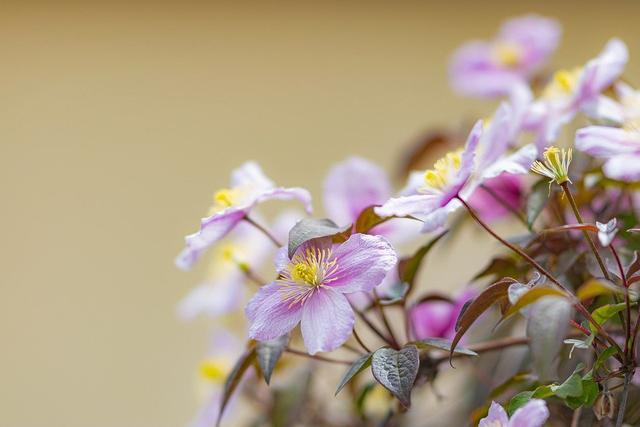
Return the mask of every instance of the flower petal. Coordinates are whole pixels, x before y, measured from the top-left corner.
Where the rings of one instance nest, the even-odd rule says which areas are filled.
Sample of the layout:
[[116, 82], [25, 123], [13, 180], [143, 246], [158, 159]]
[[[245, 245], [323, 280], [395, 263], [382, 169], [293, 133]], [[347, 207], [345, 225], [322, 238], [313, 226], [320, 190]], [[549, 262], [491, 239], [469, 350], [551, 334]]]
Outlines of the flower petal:
[[509, 422], [507, 414], [503, 407], [494, 401], [493, 400], [487, 416], [479, 421], [478, 427], [482, 427], [507, 426]]
[[290, 300], [285, 301], [282, 296], [282, 286], [275, 282], [264, 286], [254, 295], [245, 308], [245, 313], [249, 321], [249, 336], [254, 339], [262, 341], [273, 339], [284, 335], [292, 330], [300, 320], [302, 315], [302, 304], [291, 304]]
[[352, 332], [355, 321], [353, 311], [345, 296], [331, 288], [323, 287], [317, 289], [304, 304], [302, 312], [301, 329], [304, 342], [308, 352], [312, 355], [320, 351], [327, 352], [334, 350], [347, 341]]
[[413, 334], [416, 339], [435, 338], [451, 338], [452, 322], [455, 323], [456, 307], [453, 303], [445, 301], [429, 301], [419, 304], [411, 309], [410, 315]]
[[628, 61], [628, 50], [626, 44], [619, 39], [613, 38], [607, 43], [601, 53], [595, 58], [589, 61], [586, 65], [577, 84], [574, 99], [574, 103], [582, 103], [595, 97], [612, 84], [622, 73]]
[[306, 212], [310, 214], [312, 211], [311, 196], [308, 190], [297, 187], [286, 188], [282, 187], [279, 187], [267, 190], [256, 196], [255, 203], [263, 202], [269, 200], [289, 200], [296, 199], [302, 202], [305, 208]]
[[187, 271], [191, 269], [207, 248], [225, 236], [244, 218], [249, 208], [243, 207], [241, 208], [228, 208], [221, 212], [201, 220], [201, 225], [199, 231], [186, 237], [186, 246], [177, 257], [175, 261], [176, 265], [181, 269]]
[[259, 165], [253, 161], [249, 161], [232, 171], [230, 181], [231, 187], [235, 187], [252, 188], [256, 190], [266, 190], [275, 187], [275, 183], [266, 176]]
[[325, 210], [331, 219], [337, 223], [344, 225], [355, 222], [361, 212], [369, 206], [382, 204], [390, 197], [392, 190], [388, 176], [384, 170], [368, 160], [356, 157], [352, 157], [334, 166], [329, 172], [324, 182], [324, 204]]
[[504, 173], [519, 175], [527, 174], [533, 162], [536, 158], [538, 154], [537, 148], [532, 144], [528, 144], [515, 152], [495, 161], [491, 166], [487, 167], [481, 175], [483, 180], [486, 179], [494, 178]]
[[514, 18], [509, 20], [502, 25], [499, 36], [499, 39], [515, 43], [523, 48], [523, 57], [521, 61], [525, 64], [527, 75], [544, 64], [552, 53], [556, 50], [561, 34], [561, 28], [557, 21], [533, 14], [523, 16]]
[[446, 205], [433, 211], [427, 215], [418, 217], [423, 221], [422, 233], [433, 232], [445, 226], [446, 222], [450, 215], [462, 206], [459, 200], [453, 199]]
[[609, 157], [623, 154], [640, 153], [640, 133], [636, 132], [631, 132], [618, 128], [603, 126], [589, 126], [580, 129], [576, 132], [575, 143], [577, 149], [597, 157]]
[[632, 182], [640, 180], [640, 153], [633, 155], [621, 155], [610, 158], [603, 166], [603, 173], [608, 177], [617, 180], [628, 182]]
[[388, 199], [382, 206], [374, 208], [375, 214], [385, 217], [397, 216], [400, 217], [416, 214], [425, 214], [431, 212], [439, 206], [440, 198], [438, 195], [423, 195], [420, 194]]
[[204, 283], [199, 285], [190, 291], [178, 304], [178, 315], [184, 320], [190, 321], [194, 319], [199, 315], [204, 315], [212, 317], [218, 316], [226, 313], [240, 306], [243, 291], [241, 274], [236, 274], [223, 280], [210, 283]]
[[326, 285], [341, 293], [349, 293], [361, 291], [370, 291], [382, 282], [387, 274], [397, 264], [397, 256], [395, 251], [384, 237], [361, 234], [354, 234], [345, 242], [337, 247], [333, 252], [333, 256], [337, 264], [337, 270], [326, 279]]
[[545, 401], [541, 399], [532, 399], [513, 413], [508, 425], [510, 427], [541, 427], [549, 417], [550, 414]]

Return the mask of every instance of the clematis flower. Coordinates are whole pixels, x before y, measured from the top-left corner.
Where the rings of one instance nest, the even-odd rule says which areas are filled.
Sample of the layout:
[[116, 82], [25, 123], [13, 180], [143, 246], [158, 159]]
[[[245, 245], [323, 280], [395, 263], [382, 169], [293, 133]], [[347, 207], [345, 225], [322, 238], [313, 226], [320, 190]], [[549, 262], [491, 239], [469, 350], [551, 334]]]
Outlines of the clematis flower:
[[[517, 175], [507, 174], [502, 174], [497, 177], [486, 180], [481, 187], [477, 188], [472, 194], [468, 201], [480, 217], [487, 222], [493, 222], [506, 217], [511, 214], [511, 211], [518, 211], [523, 207], [525, 193], [523, 181], [521, 177]], [[499, 197], [500, 203], [495, 199]]]
[[[219, 415], [225, 380], [228, 375], [231, 371], [236, 360], [242, 352], [242, 345], [238, 339], [228, 330], [221, 329], [214, 332], [211, 339], [211, 348], [210, 353], [206, 359], [201, 362], [199, 369], [199, 377], [198, 381], [200, 398], [203, 402], [199, 410], [191, 422], [189, 423], [189, 427], [207, 427], [215, 425]], [[225, 411], [227, 413], [233, 409], [233, 401], [233, 396]]]
[[530, 77], [543, 66], [557, 47], [561, 32], [559, 24], [554, 20], [534, 15], [528, 15], [505, 21], [495, 39], [488, 41], [474, 41], [466, 43], [455, 52], [449, 66], [450, 82], [455, 91], [462, 95], [478, 97], [494, 97], [508, 94], [516, 86], [527, 82]]
[[462, 204], [456, 198], [460, 195], [466, 199], [470, 198], [474, 191], [487, 180], [498, 177], [504, 173], [511, 174], [526, 174], [538, 152], [531, 143], [511, 154], [506, 154], [519, 128], [511, 128], [510, 125], [514, 110], [507, 103], [503, 103], [496, 112], [489, 125], [483, 130], [483, 121], [478, 121], [471, 131], [463, 150], [450, 153], [435, 163], [434, 169], [424, 172], [422, 184], [419, 180], [419, 175], [414, 173], [410, 176], [408, 185], [403, 191], [404, 196], [391, 199], [374, 211], [381, 216], [396, 216], [401, 217], [411, 215], [423, 221], [423, 232], [433, 231], [443, 226], [449, 215], [456, 211]]
[[582, 111], [589, 115], [598, 115], [604, 104], [602, 92], [614, 83], [622, 73], [628, 60], [628, 50], [624, 42], [618, 39], [611, 39], [597, 57], [591, 60], [583, 67], [578, 67], [571, 70], [561, 70], [555, 73], [551, 81], [544, 90], [542, 96], [531, 105], [524, 127], [537, 133], [536, 142], [540, 151], [558, 138], [559, 132], [564, 125], [571, 121], [578, 111]]
[[362, 291], [368, 292], [380, 283], [397, 262], [397, 255], [384, 237], [359, 234], [354, 234], [345, 242], [334, 247], [325, 239], [317, 239], [309, 241], [299, 247], [290, 260], [282, 250], [276, 261], [279, 279], [261, 288], [248, 304], [245, 310], [249, 323], [249, 337], [261, 341], [273, 339], [288, 333], [299, 323], [306, 348], [311, 355], [321, 351], [331, 351], [339, 347], [350, 337], [354, 324], [354, 313], [344, 294]]
[[620, 102], [610, 102], [600, 103], [609, 106], [600, 109], [600, 118], [619, 123], [620, 127], [604, 126], [589, 126], [578, 130], [576, 134], [575, 143], [577, 149], [583, 151], [596, 157], [606, 159], [603, 168], [604, 175], [612, 179], [628, 182], [640, 180], [640, 92], [623, 83], [619, 82], [614, 86]]
[[[246, 269], [256, 271], [261, 267], [273, 251], [273, 243], [263, 234], [247, 223], [240, 223], [231, 233], [221, 240], [210, 252], [209, 272], [205, 281], [194, 288], [179, 302], [177, 311], [180, 318], [187, 321], [195, 319], [199, 315], [214, 317], [228, 313], [239, 308], [243, 302], [244, 290], [243, 285], [247, 278]], [[278, 216], [274, 222], [272, 229], [273, 234], [278, 238], [285, 239], [290, 229], [304, 214], [291, 210]]]
[[217, 191], [214, 195], [214, 204], [210, 211], [210, 216], [202, 219], [199, 231], [186, 237], [186, 246], [178, 256], [176, 260], [176, 265], [183, 270], [189, 270], [209, 247], [229, 233], [241, 221], [247, 216], [256, 205], [262, 202], [275, 199], [282, 200], [298, 199], [303, 203], [308, 213], [311, 213], [311, 196], [307, 190], [295, 187], [291, 188], [276, 187], [275, 183], [265, 176], [258, 164], [254, 162], [247, 162], [231, 173], [231, 188]]
[[480, 420], [478, 427], [542, 427], [550, 415], [545, 401], [541, 399], [532, 399], [523, 406], [517, 409], [510, 418], [502, 406], [493, 401], [489, 410], [488, 416]]
[[477, 292], [471, 288], [467, 288], [452, 301], [440, 300], [435, 300], [423, 302], [416, 305], [411, 309], [410, 314], [412, 333], [416, 339], [436, 338], [451, 339], [455, 336], [455, 325], [458, 317], [465, 303], [477, 296]]

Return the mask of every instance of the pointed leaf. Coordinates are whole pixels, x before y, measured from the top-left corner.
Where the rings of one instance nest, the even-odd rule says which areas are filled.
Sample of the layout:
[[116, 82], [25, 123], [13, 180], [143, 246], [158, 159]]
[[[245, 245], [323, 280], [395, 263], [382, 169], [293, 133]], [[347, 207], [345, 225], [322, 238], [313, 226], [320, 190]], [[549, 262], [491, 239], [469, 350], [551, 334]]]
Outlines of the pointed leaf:
[[355, 226], [355, 233], [368, 233], [372, 228], [385, 222], [393, 218], [394, 217], [382, 217], [376, 214], [373, 210], [378, 206], [369, 206], [361, 212], [356, 221]]
[[288, 252], [289, 257], [292, 257], [298, 247], [309, 240], [322, 237], [331, 237], [338, 241], [345, 241], [351, 229], [351, 225], [344, 227], [340, 227], [329, 219], [323, 219], [305, 218], [296, 223], [289, 233]]
[[418, 350], [415, 346], [409, 345], [398, 351], [391, 348], [382, 348], [374, 352], [372, 359], [372, 371], [375, 379], [395, 396], [406, 409], [411, 405], [411, 391], [418, 372], [419, 364], [419, 354]]
[[582, 223], [576, 224], [570, 224], [551, 228], [543, 230], [542, 233], [551, 233], [566, 232], [578, 230], [582, 231], [586, 231], [597, 232], [597, 228], [594, 224]]
[[567, 297], [566, 293], [558, 289], [544, 286], [536, 286], [529, 290], [516, 301], [516, 303], [511, 306], [504, 315], [501, 321], [520, 311], [522, 309], [534, 303], [544, 296], [552, 296], [564, 298]]
[[408, 283], [410, 286], [413, 285], [414, 281], [422, 261], [435, 244], [448, 232], [444, 231], [431, 240], [425, 245], [418, 249], [411, 257], [401, 260], [398, 264], [398, 271], [401, 281]]
[[516, 279], [506, 278], [493, 284], [484, 290], [481, 294], [468, 304], [465, 310], [461, 311], [456, 323], [456, 334], [451, 345], [450, 351], [452, 355], [458, 342], [479, 316], [483, 313], [492, 305], [507, 297], [508, 289], [511, 284], [516, 283]]
[[[451, 340], [444, 339], [440, 338], [427, 338], [420, 340], [414, 341], [410, 343], [414, 345], [420, 349], [425, 349], [434, 348], [446, 351], [450, 351], [452, 343]], [[478, 356], [478, 353], [472, 350], [461, 347], [456, 347], [453, 352], [456, 354], [459, 354], [471, 356]]]
[[222, 416], [230, 398], [237, 387], [246, 371], [254, 363], [256, 356], [255, 347], [246, 351], [238, 360], [225, 381], [220, 408], [216, 424], [216, 426], [219, 426]]
[[[622, 303], [614, 304], [608, 304], [600, 307], [593, 311], [592, 314], [593, 319], [600, 325], [602, 325], [612, 317], [626, 308], [626, 303]], [[596, 326], [591, 323], [589, 325], [591, 331], [595, 333], [597, 329]]]
[[549, 196], [549, 188], [547, 180], [544, 179], [539, 181], [533, 186], [532, 191], [529, 195], [526, 202], [526, 218], [529, 229], [532, 229], [534, 223], [548, 202]]
[[272, 373], [285, 348], [289, 341], [289, 335], [285, 335], [272, 340], [256, 342], [256, 349], [257, 359], [264, 378], [266, 383], [269, 384]]
[[606, 361], [615, 354], [616, 354], [617, 350], [615, 347], [608, 347], [608, 348], [602, 351], [598, 356], [593, 366], [593, 372], [597, 372], [601, 367], [603, 367]]
[[367, 353], [356, 360], [347, 370], [341, 379], [335, 393], [336, 396], [340, 392], [349, 381], [369, 366], [371, 365], [372, 353]]
[[625, 293], [623, 289], [610, 282], [605, 279], [590, 279], [577, 289], [576, 294], [579, 300], [583, 301], [589, 299], [602, 295], [612, 294], [613, 293], [620, 294]]

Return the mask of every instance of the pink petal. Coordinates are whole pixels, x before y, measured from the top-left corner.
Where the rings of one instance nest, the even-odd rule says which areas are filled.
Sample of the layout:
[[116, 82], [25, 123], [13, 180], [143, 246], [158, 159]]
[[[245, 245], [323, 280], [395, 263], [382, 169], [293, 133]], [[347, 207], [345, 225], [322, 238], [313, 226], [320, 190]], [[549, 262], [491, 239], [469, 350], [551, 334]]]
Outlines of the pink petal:
[[240, 306], [242, 299], [243, 289], [242, 284], [243, 274], [239, 272], [230, 277], [211, 283], [204, 283], [199, 285], [190, 291], [178, 304], [178, 315], [184, 320], [190, 321], [200, 315], [204, 315], [212, 317], [218, 316], [229, 312]]
[[589, 126], [580, 129], [576, 132], [575, 143], [577, 149], [597, 157], [609, 157], [623, 154], [640, 153], [640, 133], [636, 132], [631, 132], [618, 128], [602, 126]]
[[422, 232], [425, 233], [437, 231], [445, 226], [449, 216], [462, 206], [461, 202], [457, 199], [453, 199], [446, 205], [433, 211], [427, 215], [421, 216], [419, 217], [423, 222]]
[[524, 52], [521, 66], [525, 68], [527, 75], [538, 69], [548, 60], [550, 55], [556, 50], [561, 34], [561, 28], [557, 21], [532, 14], [511, 19], [503, 24], [500, 31], [499, 39], [505, 40], [521, 45]]
[[504, 173], [510, 174], [523, 175], [528, 173], [532, 163], [537, 158], [538, 151], [534, 144], [528, 144], [517, 151], [500, 159], [498, 159], [484, 170], [481, 175], [483, 179], [494, 178]]
[[375, 213], [384, 217], [397, 216], [401, 217], [416, 214], [427, 214], [440, 206], [440, 197], [437, 195], [425, 195], [419, 194], [395, 198], [391, 198], [381, 206], [374, 209]]
[[628, 61], [628, 50], [624, 42], [614, 38], [609, 41], [599, 55], [587, 63], [577, 84], [575, 98], [575, 103], [582, 103], [595, 97], [612, 84], [622, 73]]
[[603, 166], [603, 173], [608, 177], [617, 180], [628, 182], [632, 182], [640, 180], [640, 153], [632, 155], [621, 155], [610, 158]]
[[480, 420], [478, 427], [505, 427], [508, 425], [509, 421], [507, 414], [503, 407], [494, 401], [493, 401], [488, 412], [488, 416]]
[[294, 187], [290, 188], [279, 187], [267, 190], [256, 196], [255, 203], [258, 203], [270, 200], [289, 200], [296, 199], [302, 202], [305, 208], [306, 212], [310, 214], [312, 211], [311, 196], [308, 190], [302, 188]]
[[326, 285], [341, 293], [349, 293], [361, 291], [369, 292], [381, 283], [387, 274], [397, 264], [397, 256], [395, 251], [384, 237], [361, 234], [354, 234], [345, 242], [337, 247], [333, 252], [333, 256], [337, 264], [337, 271], [326, 278]]
[[449, 302], [443, 301], [430, 301], [417, 305], [412, 309], [410, 314], [412, 329], [416, 339], [435, 338], [449, 338], [451, 334], [453, 323], [455, 323], [456, 309], [455, 305]]
[[[298, 303], [294, 304], [287, 300], [283, 300], [283, 289], [281, 284], [275, 282], [262, 287], [249, 302], [245, 309], [245, 313], [249, 321], [249, 336], [254, 339], [263, 341], [277, 338], [291, 331], [297, 324], [300, 320], [302, 315], [302, 305]], [[301, 289], [302, 292], [308, 289]]]
[[[506, 205], [515, 210], [519, 209], [523, 202], [523, 185], [522, 178], [516, 175], [506, 174], [501, 175], [483, 182], [483, 186], [499, 196]], [[476, 187], [468, 201], [471, 205], [481, 217], [483, 219], [490, 222], [503, 218], [511, 214], [509, 210], [495, 199], [485, 188], [480, 187]]]
[[541, 427], [549, 417], [550, 414], [545, 401], [540, 399], [533, 399], [513, 413], [508, 425], [510, 427]]
[[232, 207], [201, 220], [201, 225], [199, 231], [186, 237], [186, 246], [177, 257], [175, 261], [176, 265], [181, 269], [186, 271], [191, 269], [207, 248], [225, 236], [244, 218], [248, 211], [248, 207], [242, 207], [238, 208]]
[[380, 205], [388, 199], [392, 191], [389, 179], [385, 171], [381, 168], [369, 161], [358, 157], [352, 157], [334, 166], [329, 172], [324, 183], [324, 204], [325, 210], [331, 219], [337, 223], [343, 225], [353, 223], [364, 209], [372, 205]]
[[318, 352], [329, 352], [341, 346], [348, 339], [352, 332], [355, 321], [353, 311], [345, 296], [328, 287], [323, 287], [317, 289], [305, 303], [302, 311], [301, 330], [307, 352], [312, 355]]
[[259, 191], [262, 190], [266, 190], [275, 187], [275, 183], [266, 176], [259, 165], [253, 161], [249, 161], [232, 171], [230, 182], [231, 187], [237, 187], [254, 188]]

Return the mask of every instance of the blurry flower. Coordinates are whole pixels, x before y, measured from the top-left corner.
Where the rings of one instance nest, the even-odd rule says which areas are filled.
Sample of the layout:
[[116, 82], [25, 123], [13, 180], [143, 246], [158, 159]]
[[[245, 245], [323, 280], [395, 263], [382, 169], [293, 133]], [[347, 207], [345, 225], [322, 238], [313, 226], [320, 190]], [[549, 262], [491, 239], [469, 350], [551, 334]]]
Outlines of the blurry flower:
[[488, 416], [480, 420], [478, 427], [542, 427], [550, 415], [545, 401], [541, 399], [532, 399], [523, 406], [516, 410], [510, 418], [502, 406], [493, 401], [489, 410]]
[[543, 156], [544, 160], [543, 162], [536, 160], [531, 167], [531, 170], [535, 173], [549, 178], [551, 183], [555, 181], [558, 184], [562, 184], [566, 182], [572, 182], [569, 178], [569, 168], [572, 158], [572, 149], [570, 148], [567, 150], [558, 148], [554, 146], [550, 146], [544, 151]]
[[[242, 347], [240, 341], [230, 332], [226, 330], [218, 330], [213, 335], [211, 342], [211, 350], [209, 356], [200, 364], [199, 371], [199, 393], [203, 402], [201, 407], [196, 415], [189, 425], [189, 427], [209, 427], [215, 424], [219, 415], [225, 379], [231, 371], [236, 360], [242, 352]], [[225, 412], [232, 410], [232, 404], [231, 400]]]
[[606, 247], [610, 245], [618, 231], [616, 227], [617, 223], [617, 219], [613, 218], [605, 224], [596, 221], [596, 226], [598, 230], [598, 238], [602, 246]]
[[[503, 174], [499, 176], [485, 181], [482, 186], [476, 189], [468, 201], [482, 219], [486, 221], [491, 222], [501, 219], [509, 215], [513, 211], [519, 211], [523, 205], [525, 193], [522, 180], [520, 176], [508, 174]], [[496, 201], [497, 197], [501, 202]]]
[[628, 49], [622, 40], [612, 39], [607, 44], [599, 55], [590, 61], [583, 67], [578, 67], [571, 70], [561, 70], [555, 73], [551, 81], [544, 90], [541, 98], [533, 103], [526, 119], [525, 127], [536, 132], [538, 136], [536, 142], [540, 151], [557, 139], [559, 133], [562, 127], [572, 119], [579, 110], [592, 115], [601, 103], [601, 93], [616, 81], [623, 71], [628, 59]]
[[538, 70], [542, 67], [556, 48], [560, 37], [561, 29], [556, 21], [534, 15], [527, 15], [506, 21], [502, 26], [497, 36], [492, 41], [472, 41], [461, 46], [454, 54], [449, 67], [449, 73], [451, 84], [458, 93], [469, 96], [490, 97], [505, 95], [516, 86], [525, 82]]
[[[192, 320], [199, 315], [204, 315], [212, 317], [222, 315], [239, 308], [243, 301], [244, 289], [243, 284], [246, 280], [248, 273], [254, 272], [260, 268], [273, 250], [273, 244], [265, 235], [246, 223], [240, 223], [231, 233], [221, 240], [211, 251], [209, 273], [205, 281], [190, 291], [180, 302], [178, 306], [178, 315], [185, 320]], [[290, 229], [303, 215], [298, 212], [287, 210], [274, 221], [272, 231], [279, 238], [285, 239]]]
[[307, 190], [300, 188], [290, 188], [276, 187], [274, 182], [265, 176], [258, 164], [254, 162], [247, 162], [231, 173], [231, 188], [217, 191], [214, 195], [214, 204], [210, 211], [210, 216], [202, 219], [199, 231], [186, 237], [186, 246], [176, 259], [176, 265], [183, 270], [189, 270], [201, 256], [207, 248], [225, 236], [259, 203], [269, 200], [276, 199], [281, 200], [298, 199], [304, 204], [307, 211], [311, 212], [311, 196]]
[[602, 172], [609, 178], [629, 182], [640, 180], [640, 92], [623, 83], [619, 82], [614, 86], [620, 102], [600, 102], [599, 118], [617, 122], [622, 127], [599, 126], [590, 126], [577, 130], [575, 144], [577, 149], [597, 157], [606, 159]]
[[464, 304], [475, 297], [477, 293], [473, 288], [467, 288], [451, 302], [443, 300], [435, 300], [423, 302], [416, 305], [410, 310], [410, 316], [412, 332], [416, 339], [437, 338], [452, 339], [455, 335], [455, 324]]
[[344, 343], [350, 336], [354, 323], [354, 314], [344, 294], [361, 291], [370, 291], [381, 282], [389, 270], [395, 266], [397, 257], [392, 247], [383, 237], [360, 234], [354, 234], [345, 242], [335, 247], [331, 246], [330, 240], [323, 239], [309, 241], [299, 247], [291, 259], [282, 251], [275, 263], [281, 278], [261, 288], [246, 306], [246, 315], [250, 322], [249, 333], [251, 338], [262, 341], [276, 338], [290, 332], [299, 322], [307, 351], [312, 355], [320, 351], [332, 351]]

